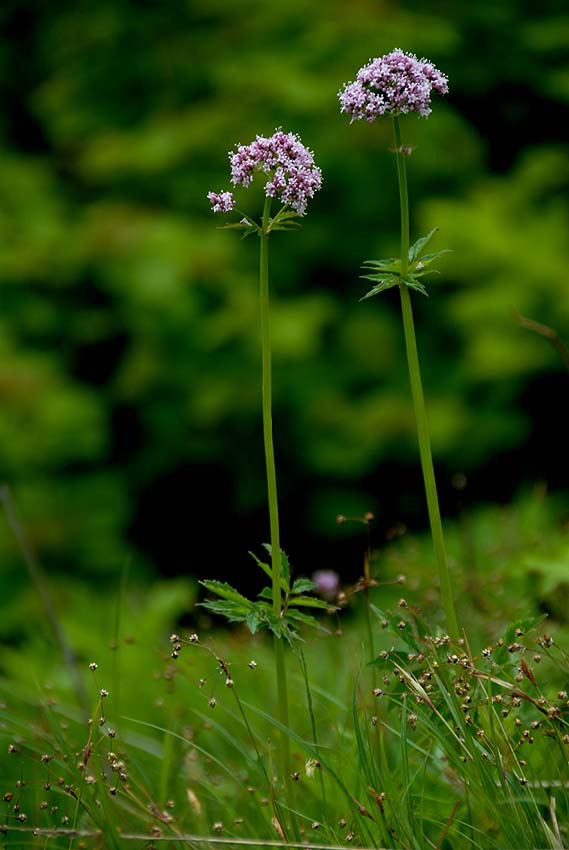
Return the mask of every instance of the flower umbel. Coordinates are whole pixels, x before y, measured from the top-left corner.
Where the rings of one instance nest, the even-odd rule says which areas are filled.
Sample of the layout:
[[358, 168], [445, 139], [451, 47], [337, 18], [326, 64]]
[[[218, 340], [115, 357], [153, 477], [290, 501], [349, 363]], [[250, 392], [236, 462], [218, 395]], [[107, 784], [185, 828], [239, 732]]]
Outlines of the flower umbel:
[[206, 195], [211, 204], [213, 212], [228, 212], [232, 210], [236, 204], [232, 193], [228, 191], [217, 193], [211, 191]]
[[425, 118], [431, 113], [431, 94], [433, 90], [441, 94], [448, 93], [448, 78], [426, 59], [418, 59], [415, 55], [396, 48], [388, 54], [370, 61], [359, 70], [355, 81], [346, 84], [338, 94], [341, 105], [341, 111], [350, 114], [352, 121], [365, 118], [370, 123], [377, 117], [386, 114], [397, 115], [416, 111]]
[[[314, 163], [313, 153], [304, 146], [297, 135], [278, 130], [270, 137], [257, 136], [255, 140], [248, 145], [239, 145], [236, 150], [229, 152], [232, 184], [247, 187], [252, 182], [255, 172], [263, 172], [270, 176], [265, 185], [265, 196], [272, 198], [279, 197], [283, 204], [289, 206], [299, 215], [305, 214], [308, 201], [321, 186], [322, 178], [321, 171]], [[215, 193], [211, 191], [208, 195], [214, 212], [227, 212], [234, 208], [234, 200], [231, 192]]]

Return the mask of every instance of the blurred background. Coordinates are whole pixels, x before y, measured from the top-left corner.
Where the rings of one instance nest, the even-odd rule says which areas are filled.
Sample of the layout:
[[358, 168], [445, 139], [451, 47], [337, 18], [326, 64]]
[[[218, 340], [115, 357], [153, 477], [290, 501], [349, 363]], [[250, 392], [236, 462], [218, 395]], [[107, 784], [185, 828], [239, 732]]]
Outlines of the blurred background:
[[[189, 574], [234, 579], [243, 590], [251, 573], [248, 552], [268, 539], [261, 423], [257, 287], [258, 243], [217, 227], [224, 220], [210, 212], [206, 191], [229, 188], [228, 149], [278, 128], [299, 133], [323, 170], [324, 184], [297, 233], [275, 235], [270, 242], [274, 350], [274, 421], [284, 547], [301, 572], [333, 567], [346, 576], [360, 572], [361, 532], [356, 525], [336, 525], [336, 514], [375, 513], [375, 546], [405, 527], [420, 531], [426, 519], [397, 293], [359, 303], [367, 284], [359, 278], [361, 261], [398, 253], [398, 199], [389, 121], [352, 124], [339, 111], [336, 93], [369, 58], [400, 47], [431, 59], [450, 79], [449, 97], [435, 99], [431, 118], [403, 120], [404, 142], [417, 147], [409, 161], [412, 239], [439, 226], [433, 250], [449, 248], [429, 286], [430, 298], [413, 297], [441, 500], [447, 516], [479, 503], [507, 501], [539, 481], [561, 494], [568, 486], [566, 403], [569, 377], [560, 356], [546, 339], [520, 326], [516, 313], [553, 327], [569, 341], [569, 144], [569, 14], [558, 0], [480, 0], [476, 3], [346, 0], [269, 2], [236, 0], [2, 0], [0, 15], [0, 481], [8, 485], [29, 540], [50, 572], [114, 584], [126, 561], [138, 576]], [[26, 579], [12, 532], [3, 514], [0, 518], [0, 590], [13, 601]], [[253, 215], [254, 192], [237, 199]]]

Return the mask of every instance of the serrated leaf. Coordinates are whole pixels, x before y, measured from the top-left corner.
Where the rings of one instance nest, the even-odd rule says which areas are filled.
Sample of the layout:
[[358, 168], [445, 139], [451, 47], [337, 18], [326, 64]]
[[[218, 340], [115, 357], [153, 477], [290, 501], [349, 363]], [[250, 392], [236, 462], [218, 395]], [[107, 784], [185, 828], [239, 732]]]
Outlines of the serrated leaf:
[[442, 250], [423, 255], [416, 261], [416, 265], [423, 266], [429, 265], [434, 260], [443, 255], [447, 253], [452, 253], [452, 249], [442, 249]]
[[316, 583], [308, 579], [301, 578], [294, 581], [291, 591], [292, 594], [296, 594], [303, 593], [313, 590], [318, 587]]
[[422, 252], [427, 244], [438, 230], [440, 228], [433, 228], [427, 235], [418, 239], [409, 249], [408, 259], [411, 264], [420, 257]]
[[363, 262], [363, 268], [376, 269], [379, 271], [392, 272], [399, 272], [401, 265], [400, 259], [396, 258], [386, 258], [388, 259], [376, 260], [367, 260]]
[[366, 278], [372, 280], [379, 280], [379, 282], [359, 300], [362, 301], [372, 297], [380, 293], [381, 292], [399, 285], [400, 279], [398, 276], [385, 274], [387, 275], [361, 276], [365, 279]]
[[[288, 557], [282, 548], [280, 551], [281, 579], [281, 585], [286, 593], [290, 593], [290, 566]], [[272, 558], [272, 545], [269, 543], [264, 543], [263, 546]]]
[[220, 616], [224, 617], [230, 622], [241, 622], [246, 620], [251, 611], [251, 607], [241, 605], [238, 603], [227, 600], [214, 600], [200, 603], [200, 606]]
[[287, 611], [287, 619], [289, 618], [293, 620], [310, 626], [322, 632], [329, 633], [329, 630], [324, 627], [316, 618], [311, 615], [301, 612], [295, 609]]
[[289, 607], [294, 606], [310, 607], [324, 610], [328, 610], [336, 607], [324, 601], [313, 597], [303, 596], [291, 598], [288, 603]]
[[264, 614], [259, 608], [255, 607], [248, 613], [245, 621], [251, 633], [254, 634], [261, 628], [266, 628], [267, 624]]
[[420, 293], [428, 298], [428, 294], [424, 285], [419, 281], [411, 276], [401, 278], [402, 282], [409, 288], [419, 292]]
[[238, 591], [228, 584], [213, 580], [202, 580], [199, 583], [211, 592], [224, 599], [246, 606], [252, 606], [254, 603], [242, 595]]
[[272, 580], [272, 568], [267, 564], [263, 562], [251, 551], [247, 552], [255, 561], [258, 567]]

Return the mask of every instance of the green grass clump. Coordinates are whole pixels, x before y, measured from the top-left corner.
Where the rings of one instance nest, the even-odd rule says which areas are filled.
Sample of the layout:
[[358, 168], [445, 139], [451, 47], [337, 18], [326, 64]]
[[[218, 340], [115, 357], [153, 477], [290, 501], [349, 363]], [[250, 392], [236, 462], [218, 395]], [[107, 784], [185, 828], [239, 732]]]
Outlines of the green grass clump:
[[[371, 562], [370, 580], [341, 588], [339, 612], [318, 615], [323, 631], [308, 631], [286, 649], [290, 681], [290, 726], [278, 719], [273, 648], [267, 633], [251, 635], [243, 626], [225, 630], [212, 623], [209, 611], [195, 607], [195, 588], [187, 582], [159, 584], [144, 591], [128, 584], [116, 600], [103, 597], [99, 604], [79, 585], [64, 586], [55, 607], [62, 629], [73, 649], [87, 704], [76, 691], [76, 678], [41, 622], [28, 630], [19, 645], [6, 646], [2, 659], [0, 747], [1, 847], [66, 848], [186, 847], [215, 841], [296, 844], [454, 850], [465, 848], [564, 848], [569, 817], [569, 670], [565, 624], [559, 610], [545, 621], [552, 594], [563, 595], [562, 581], [553, 592], [545, 567], [560, 561], [568, 537], [551, 504], [538, 492], [512, 508], [488, 509], [465, 517], [449, 533], [451, 566], [457, 586], [493, 587], [490, 577], [504, 584], [505, 593], [487, 592], [482, 614], [477, 593], [460, 594], [459, 619], [464, 628], [462, 639], [452, 643], [431, 613], [432, 579], [427, 572], [429, 540], [404, 536]], [[292, 793], [287, 791], [282, 771], [282, 736], [290, 743]], [[470, 568], [473, 548], [478, 553], [474, 572]], [[370, 658], [370, 626], [375, 650]]]

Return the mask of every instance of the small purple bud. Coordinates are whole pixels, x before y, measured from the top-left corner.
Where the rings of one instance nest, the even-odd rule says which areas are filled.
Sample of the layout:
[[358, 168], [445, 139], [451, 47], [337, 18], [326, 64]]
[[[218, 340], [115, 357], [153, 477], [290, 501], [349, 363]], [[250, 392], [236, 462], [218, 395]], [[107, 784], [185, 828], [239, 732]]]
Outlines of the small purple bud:
[[334, 570], [318, 570], [313, 573], [312, 580], [317, 586], [315, 591], [327, 599], [331, 599], [335, 597], [339, 588], [339, 576]]

